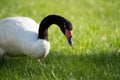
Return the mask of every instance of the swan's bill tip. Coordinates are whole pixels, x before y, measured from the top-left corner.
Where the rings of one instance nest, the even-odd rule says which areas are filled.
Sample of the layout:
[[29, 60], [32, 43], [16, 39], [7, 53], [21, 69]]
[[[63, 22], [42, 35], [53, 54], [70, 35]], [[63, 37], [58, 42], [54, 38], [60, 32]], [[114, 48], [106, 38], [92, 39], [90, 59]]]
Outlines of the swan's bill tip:
[[73, 43], [71, 38], [69, 38], [68, 41], [69, 45], [72, 46], [73, 46]]

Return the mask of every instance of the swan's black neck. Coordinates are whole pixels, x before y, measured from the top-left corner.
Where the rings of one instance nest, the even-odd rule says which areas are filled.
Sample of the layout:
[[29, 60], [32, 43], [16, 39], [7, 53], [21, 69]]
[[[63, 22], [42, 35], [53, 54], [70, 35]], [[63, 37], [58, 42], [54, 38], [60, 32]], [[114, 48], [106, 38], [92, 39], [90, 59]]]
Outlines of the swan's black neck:
[[70, 22], [64, 18], [60, 16], [56, 15], [50, 15], [46, 17], [45, 17], [40, 24], [39, 28], [39, 32], [38, 37], [39, 39], [43, 39], [48, 40], [48, 29], [50, 25], [54, 24], [58, 25], [63, 33], [64, 35], [65, 33], [66, 28], [68, 30], [72, 30], [72, 26]]

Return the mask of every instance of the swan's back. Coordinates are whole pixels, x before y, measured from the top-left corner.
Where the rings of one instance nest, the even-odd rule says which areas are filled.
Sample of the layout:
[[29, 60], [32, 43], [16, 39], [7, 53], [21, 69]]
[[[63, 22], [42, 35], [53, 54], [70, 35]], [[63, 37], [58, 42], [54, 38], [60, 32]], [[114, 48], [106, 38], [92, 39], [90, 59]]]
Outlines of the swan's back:
[[30, 45], [36, 41], [37, 39], [38, 41], [38, 27], [39, 27], [37, 23], [31, 19], [30, 18], [22, 17], [10, 17], [12, 18], [8, 18], [1, 20], [0, 21], [0, 47], [3, 47], [7, 52], [7, 50], [12, 52], [13, 50], [13, 53], [15, 49], [18, 53], [18, 50], [21, 50], [16, 48], [24, 48], [24, 46], [26, 47], [30, 47]]
[[10, 17], [12, 18], [7, 18], [0, 21], [0, 39], [1, 37], [1, 36], [5, 36], [9, 38], [13, 36], [13, 37], [17, 36], [15, 37], [21, 38], [32, 39], [36, 39], [32, 37], [37, 37], [38, 32], [38, 28], [39, 26], [36, 22], [29, 18], [25, 17]]
[[9, 30], [15, 28], [16, 30], [20, 29], [18, 30], [24, 30], [29, 31], [38, 32], [35, 30], [38, 30], [38, 26], [39, 28], [38, 24], [35, 24], [37, 23], [33, 20], [29, 18], [25, 17], [11, 17], [9, 18], [5, 18], [7, 19], [0, 20], [0, 28], [3, 27], [5, 28], [3, 29], [7, 28], [8, 29], [9, 27]]

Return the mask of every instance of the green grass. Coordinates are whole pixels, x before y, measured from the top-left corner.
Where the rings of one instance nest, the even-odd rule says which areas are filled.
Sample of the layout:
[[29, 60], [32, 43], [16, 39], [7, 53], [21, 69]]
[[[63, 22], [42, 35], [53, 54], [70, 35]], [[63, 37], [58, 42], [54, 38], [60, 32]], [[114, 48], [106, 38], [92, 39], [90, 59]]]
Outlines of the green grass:
[[51, 48], [50, 52], [46, 58], [40, 60], [40, 61], [32, 59], [28, 57], [17, 57], [13, 58], [6, 56], [5, 59], [5, 63], [0, 68], [0, 80], [119, 80], [120, 78], [120, 21], [120, 9], [119, 4], [120, 6], [120, 1], [118, 0], [65, 0], [16, 0], [9, 0], [11, 1], [6, 0], [2, 0], [1, 2], [0, 0], [0, 19], [13, 16], [25, 16], [33, 18], [36, 22], [40, 23], [41, 20], [46, 16], [50, 14], [57, 14], [65, 17], [71, 21], [74, 27], [73, 34], [74, 47], [70, 48], [64, 36], [60, 31], [59, 28], [54, 25], [51, 26], [49, 30], [49, 37], [51, 44]]

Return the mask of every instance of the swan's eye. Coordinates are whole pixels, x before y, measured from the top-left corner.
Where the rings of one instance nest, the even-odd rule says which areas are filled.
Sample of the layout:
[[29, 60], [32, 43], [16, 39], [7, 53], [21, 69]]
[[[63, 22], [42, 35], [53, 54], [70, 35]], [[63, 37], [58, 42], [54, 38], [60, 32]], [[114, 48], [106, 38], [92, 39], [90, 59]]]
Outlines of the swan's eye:
[[65, 31], [67, 28], [65, 22], [64, 25]]

